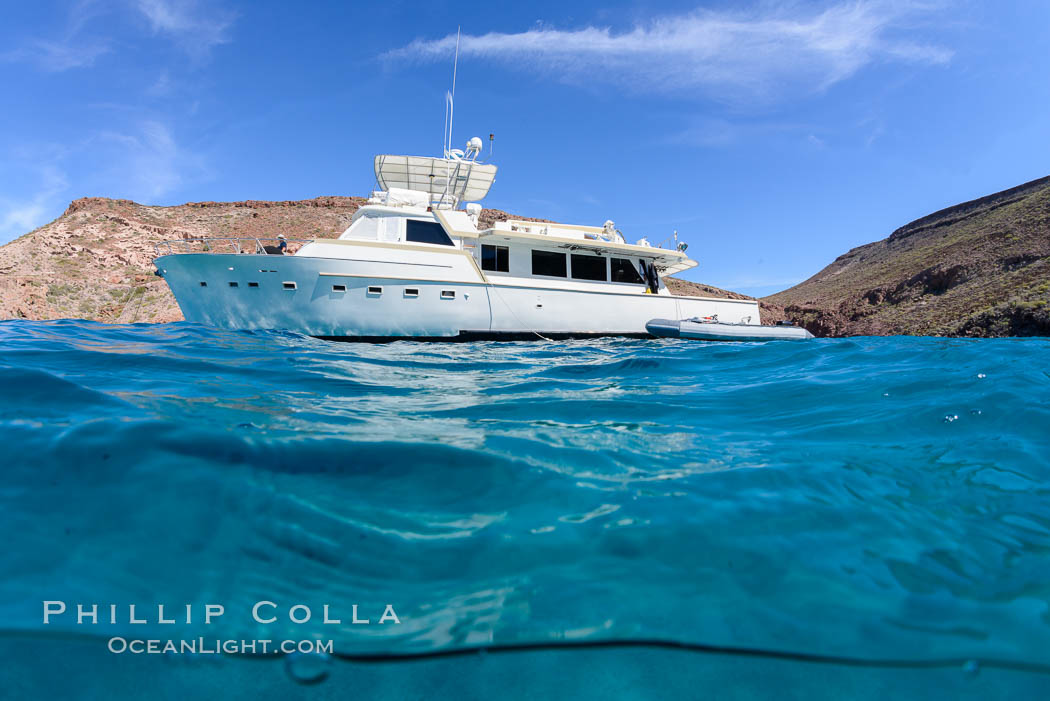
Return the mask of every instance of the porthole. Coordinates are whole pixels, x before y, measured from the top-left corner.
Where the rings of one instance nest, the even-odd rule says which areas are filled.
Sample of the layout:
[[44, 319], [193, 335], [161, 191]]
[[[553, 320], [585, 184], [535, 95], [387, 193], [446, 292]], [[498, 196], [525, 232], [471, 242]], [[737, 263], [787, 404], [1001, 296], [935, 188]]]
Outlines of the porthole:
[[292, 281], [286, 281], [282, 283], [285, 290], [296, 290], [297, 286], [296, 282]]
[[248, 282], [248, 287], [251, 288], [257, 288], [259, 287], [259, 283], [257, 282]]
[[454, 299], [456, 294], [454, 290], [443, 290], [440, 294], [442, 299]]
[[331, 286], [333, 292], [346, 292], [346, 285], [342, 284], [335, 284]]
[[207, 287], [207, 282], [203, 281], [200, 282], [200, 287]]
[[231, 281], [231, 282], [228, 283], [230, 288], [236, 288], [240, 285], [238, 284], [240, 283]]
[[414, 298], [419, 296], [419, 290], [416, 288], [406, 288], [404, 291], [404, 297]]
[[367, 293], [370, 295], [381, 295], [384, 289], [380, 286], [369, 286], [367, 289]]

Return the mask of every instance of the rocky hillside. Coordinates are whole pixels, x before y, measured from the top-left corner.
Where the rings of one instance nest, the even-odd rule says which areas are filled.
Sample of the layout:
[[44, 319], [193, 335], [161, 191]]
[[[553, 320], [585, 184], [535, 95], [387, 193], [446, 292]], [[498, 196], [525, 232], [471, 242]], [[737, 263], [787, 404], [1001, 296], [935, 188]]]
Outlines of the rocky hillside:
[[782, 307], [785, 313], [818, 335], [874, 335], [897, 334], [963, 336], [1050, 336], [1050, 176], [998, 193], [936, 212], [897, 229], [886, 239], [850, 250], [802, 284], [763, 299], [766, 304]]
[[[271, 238], [282, 232], [291, 239], [335, 237], [345, 230], [354, 212], [366, 201], [355, 197], [324, 197], [300, 201], [199, 202], [170, 207], [144, 206], [128, 200], [89, 198], [76, 199], [58, 219], [0, 248], [0, 318], [54, 319], [61, 318], [84, 318], [113, 323], [178, 321], [182, 316], [165, 282], [153, 274], [152, 258], [156, 255], [154, 245], [162, 241], [210, 237], [248, 237]], [[682, 294], [743, 297], [714, 288], [678, 280]], [[481, 226], [490, 226], [495, 221], [512, 217], [501, 210], [485, 209], [481, 215]], [[543, 220], [514, 216], [519, 219]]]

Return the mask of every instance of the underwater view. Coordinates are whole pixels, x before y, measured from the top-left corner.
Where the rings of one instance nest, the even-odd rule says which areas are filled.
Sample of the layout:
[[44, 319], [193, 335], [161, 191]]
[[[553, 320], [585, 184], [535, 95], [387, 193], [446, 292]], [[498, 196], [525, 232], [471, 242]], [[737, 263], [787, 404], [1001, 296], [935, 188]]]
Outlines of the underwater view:
[[[675, 340], [362, 344], [329, 342], [282, 332], [231, 332], [185, 323], [112, 326], [83, 321], [0, 321], [0, 524], [8, 539], [0, 558], [1, 686], [16, 698], [185, 698], [376, 698], [380, 699], [675, 698], [1037, 698], [1050, 691], [1050, 339], [855, 338], [723, 345]], [[294, 649], [262, 649], [261, 641], [294, 641]], [[155, 651], [134, 650], [133, 640], [158, 641]]]

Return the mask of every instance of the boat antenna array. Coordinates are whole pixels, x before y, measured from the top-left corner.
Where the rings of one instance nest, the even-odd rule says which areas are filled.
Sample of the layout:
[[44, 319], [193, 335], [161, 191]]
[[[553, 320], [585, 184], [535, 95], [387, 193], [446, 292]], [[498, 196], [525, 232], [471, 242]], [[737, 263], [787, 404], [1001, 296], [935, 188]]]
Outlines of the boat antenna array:
[[452, 150], [452, 139], [455, 90], [458, 65], [458, 57], [460, 42], [461, 28], [457, 26], [457, 35], [453, 71], [451, 91], [446, 92], [445, 131], [443, 137], [443, 153], [445, 158], [449, 158]]
[[[392, 187], [425, 192], [431, 196], [431, 206], [435, 208], [455, 208], [462, 201], [476, 201], [485, 197], [494, 180], [497, 168], [492, 164], [483, 162], [484, 143], [480, 137], [471, 137], [462, 149], [452, 148], [455, 94], [458, 70], [458, 57], [461, 40], [461, 28], [457, 28], [457, 33], [451, 89], [446, 91], [445, 120], [442, 153], [440, 157], [377, 155], [374, 162], [377, 188], [387, 191]], [[489, 153], [491, 157], [495, 134], [489, 133]]]
[[[458, 67], [458, 58], [461, 36], [461, 28], [457, 27], [456, 49], [455, 49], [451, 90], [446, 92], [445, 127], [443, 138], [443, 156], [446, 160], [455, 161], [465, 160], [476, 161], [483, 155], [483, 143], [479, 137], [473, 137], [467, 143], [465, 149], [456, 149], [452, 147], [454, 114], [454, 105]], [[494, 133], [489, 134], [489, 147], [491, 155], [494, 139]]]

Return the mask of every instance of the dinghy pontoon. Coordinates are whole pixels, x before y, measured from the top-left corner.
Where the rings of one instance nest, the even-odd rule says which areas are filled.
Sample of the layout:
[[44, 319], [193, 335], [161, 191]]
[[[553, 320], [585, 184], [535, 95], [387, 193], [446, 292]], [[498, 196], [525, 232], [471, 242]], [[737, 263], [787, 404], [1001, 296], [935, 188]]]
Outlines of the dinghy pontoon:
[[717, 341], [805, 340], [815, 338], [808, 330], [784, 321], [774, 326], [767, 326], [745, 323], [731, 323], [719, 322], [715, 316], [704, 318], [695, 317], [683, 320], [652, 319], [646, 325], [646, 330], [654, 336], [661, 337]]

